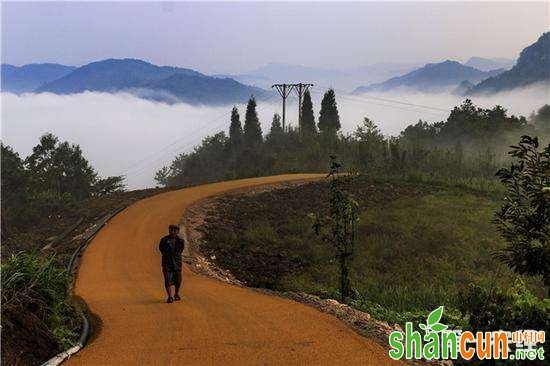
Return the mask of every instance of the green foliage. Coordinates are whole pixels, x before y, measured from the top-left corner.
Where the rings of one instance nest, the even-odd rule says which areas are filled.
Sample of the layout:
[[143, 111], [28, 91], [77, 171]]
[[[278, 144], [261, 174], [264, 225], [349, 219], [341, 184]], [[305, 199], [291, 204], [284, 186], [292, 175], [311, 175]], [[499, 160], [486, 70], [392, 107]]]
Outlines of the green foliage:
[[511, 267], [515, 272], [534, 276], [538, 275], [542, 276], [546, 285], [550, 287], [550, 144], [542, 151], [538, 151], [539, 143], [536, 137], [523, 136], [518, 146], [512, 146], [510, 153], [516, 160], [509, 167], [498, 170], [497, 175], [505, 186], [507, 190], [502, 207], [497, 213], [495, 219], [498, 229], [509, 245], [499, 253], [499, 258]]
[[92, 188], [91, 195], [94, 197], [102, 196], [110, 194], [117, 192], [122, 192], [125, 186], [124, 181], [124, 177], [120, 176], [112, 176], [105, 178], [97, 178]]
[[493, 331], [497, 329], [513, 330], [518, 329], [533, 329], [550, 331], [550, 299], [546, 298], [542, 299], [532, 294], [521, 280], [516, 280], [513, 286], [508, 288], [494, 287], [483, 287], [472, 284], [461, 293], [460, 310], [467, 315], [469, 328], [475, 331]]
[[[478, 108], [468, 100], [453, 109], [446, 121], [431, 124], [421, 121], [408, 127], [397, 137], [384, 137], [375, 122], [366, 117], [353, 133], [346, 135], [337, 132], [336, 127], [330, 131], [321, 127], [321, 133], [301, 133], [295, 127], [282, 131], [279, 115], [274, 115], [270, 132], [262, 139], [255, 102], [252, 98], [247, 108], [248, 131], [250, 143], [243, 143], [239, 148], [232, 142], [231, 131], [224, 154], [211, 154], [212, 149], [198, 147], [193, 153], [179, 155], [171, 166], [157, 171], [156, 179], [161, 185], [194, 184], [218, 180], [297, 172], [318, 172], [325, 169], [324, 162], [329, 155], [337, 155], [345, 163], [348, 170], [388, 178], [415, 178], [425, 182], [443, 182], [447, 184], [495, 189], [500, 185], [494, 174], [508, 159], [504, 153], [506, 144], [516, 140], [520, 134], [534, 130], [533, 124], [527, 124], [524, 117], [508, 116], [506, 110], [498, 106], [491, 109]], [[329, 90], [325, 95], [319, 126], [333, 121], [339, 129], [339, 120], [334, 91]], [[217, 171], [213, 173], [196, 164], [185, 162], [200, 159], [206, 167], [215, 166]], [[233, 108], [230, 130], [237, 131], [237, 112]], [[304, 119], [308, 122], [309, 101], [305, 98]], [[199, 159], [198, 154], [206, 155]]]
[[531, 116], [531, 122], [534, 123], [537, 132], [538, 132], [542, 135], [546, 135], [550, 134], [550, 104], [546, 104], [540, 108], [537, 113]]
[[327, 134], [335, 134], [341, 128], [340, 121], [336, 100], [335, 93], [333, 89], [329, 89], [324, 95], [321, 104], [321, 108], [319, 118], [318, 126], [320, 131]]
[[1, 206], [2, 237], [9, 235], [14, 225], [19, 221], [24, 219], [26, 212], [25, 207], [30, 203], [30, 196], [28, 190], [30, 180], [28, 171], [25, 168], [23, 162], [17, 153], [8, 146], [1, 144], [1, 165], [2, 169], [1, 180], [2, 193]]
[[306, 90], [303, 96], [302, 109], [301, 126], [301, 130], [302, 134], [307, 135], [312, 135], [317, 132], [316, 127], [313, 106], [309, 90]]
[[270, 135], [273, 136], [277, 135], [278, 136], [283, 136], [284, 131], [283, 130], [281, 123], [281, 118], [279, 114], [275, 113], [273, 117], [270, 131]]
[[35, 220], [45, 215], [52, 215], [68, 202], [80, 201], [91, 197], [105, 195], [124, 189], [123, 177], [116, 176], [104, 178], [100, 178], [83, 155], [82, 151], [78, 145], [72, 145], [67, 142], [59, 142], [58, 138], [51, 134], [46, 134], [40, 138], [39, 144], [34, 147], [32, 153], [24, 161], [9, 147], [2, 144], [2, 172], [1, 176], [2, 196], [2, 238], [25, 229]]
[[350, 263], [353, 258], [355, 246], [358, 217], [358, 203], [343, 186], [342, 180], [346, 178], [339, 177], [339, 172], [341, 165], [337, 162], [335, 157], [331, 156], [330, 172], [327, 178], [330, 178], [329, 201], [329, 211], [327, 215], [318, 215], [314, 216], [315, 223], [313, 227], [317, 235], [321, 237], [322, 241], [334, 248], [336, 252], [335, 255], [339, 263], [340, 269], [340, 295], [343, 302], [347, 301], [352, 296], [352, 290], [350, 278]]
[[80, 200], [91, 196], [93, 186], [98, 176], [83, 156], [79, 145], [71, 145], [67, 142], [59, 143], [58, 138], [51, 134], [45, 134], [40, 139], [40, 143], [34, 147], [31, 155], [27, 158], [25, 162], [29, 170], [33, 186], [41, 187], [41, 190], [50, 192], [57, 197], [67, 193], [77, 200]]
[[[491, 220], [501, 197], [470, 188], [461, 188], [417, 182], [411, 183], [398, 179], [374, 181], [361, 176], [345, 181], [343, 187], [354, 195], [360, 206], [369, 208], [360, 214], [354, 253], [349, 265], [350, 280], [353, 285], [352, 295], [349, 304], [370, 314], [375, 318], [402, 325], [407, 321], [424, 324], [429, 312], [443, 304], [445, 309], [442, 322], [452, 328], [468, 326], [468, 319], [460, 309], [464, 294], [471, 283], [486, 289], [498, 288], [509, 291], [517, 278], [522, 278], [493, 257], [493, 253], [502, 248], [502, 241]], [[297, 187], [225, 199], [215, 212], [222, 216], [202, 229], [206, 234], [204, 247], [209, 255], [215, 255], [217, 263], [248, 283], [286, 291], [306, 292], [325, 297], [340, 299], [340, 266], [334, 247], [321, 240], [315, 233], [306, 215], [310, 212], [329, 212], [330, 204], [325, 198], [329, 193], [329, 184], [320, 182]], [[526, 287], [537, 296], [544, 296], [542, 282], [535, 278], [525, 278]]]
[[36, 252], [23, 252], [6, 259], [1, 268], [2, 292], [2, 312], [7, 309], [27, 308], [32, 310], [36, 316], [46, 323], [61, 344], [67, 347], [72, 345], [78, 338], [78, 318], [75, 314], [67, 299], [67, 293], [70, 282], [70, 277], [67, 271], [57, 263], [54, 257], [40, 258]]
[[231, 112], [231, 116], [230, 120], [231, 120], [229, 131], [229, 141], [232, 151], [236, 152], [241, 147], [243, 139], [243, 130], [241, 125], [240, 118], [237, 108], [234, 106]]
[[248, 102], [245, 118], [244, 127], [244, 143], [247, 148], [253, 149], [257, 149], [262, 143], [262, 132], [256, 109], [256, 102], [254, 98], [251, 98]]
[[377, 126], [369, 118], [365, 117], [362, 125], [358, 126], [353, 135], [354, 139], [353, 141], [356, 154], [354, 160], [357, 161], [357, 168], [361, 171], [380, 172], [384, 167], [388, 160], [387, 143], [384, 137]]
[[227, 137], [223, 131], [218, 134], [204, 138], [201, 145], [195, 148], [193, 152], [181, 154], [174, 160], [169, 168], [164, 168], [157, 172], [155, 179], [161, 184], [172, 186], [186, 186], [206, 182], [218, 181], [225, 178], [228, 173], [227, 168], [228, 160], [229, 156], [228, 151], [229, 146]]

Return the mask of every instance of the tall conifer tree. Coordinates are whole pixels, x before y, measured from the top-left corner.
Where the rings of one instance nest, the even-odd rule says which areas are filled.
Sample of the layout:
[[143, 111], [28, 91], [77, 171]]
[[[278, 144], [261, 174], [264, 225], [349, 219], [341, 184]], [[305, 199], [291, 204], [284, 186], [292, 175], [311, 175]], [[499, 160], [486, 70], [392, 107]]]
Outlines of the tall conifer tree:
[[257, 115], [256, 108], [256, 102], [253, 96], [249, 101], [247, 107], [245, 118], [244, 129], [244, 142], [247, 147], [255, 147], [260, 146], [263, 140], [262, 137], [262, 132], [259, 120]]
[[302, 105], [302, 120], [301, 118], [302, 124], [301, 129], [303, 134], [312, 134], [316, 133], [316, 128], [312, 102], [310, 92], [306, 91], [304, 94]]
[[324, 132], [333, 133], [335, 134], [341, 127], [340, 123], [335, 94], [333, 89], [329, 89], [324, 95], [321, 103], [321, 107], [318, 125], [320, 131]]
[[229, 139], [232, 149], [237, 149], [242, 144], [243, 136], [243, 131], [241, 123], [239, 114], [237, 108], [234, 106], [231, 112], [231, 122], [229, 132]]

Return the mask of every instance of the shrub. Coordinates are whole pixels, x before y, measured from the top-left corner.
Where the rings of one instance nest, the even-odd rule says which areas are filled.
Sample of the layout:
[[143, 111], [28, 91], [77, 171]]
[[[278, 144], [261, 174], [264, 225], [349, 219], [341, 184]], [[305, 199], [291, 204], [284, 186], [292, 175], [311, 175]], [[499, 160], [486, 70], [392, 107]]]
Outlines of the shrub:
[[2, 317], [4, 322], [4, 313], [6, 309], [12, 308], [30, 311], [45, 323], [61, 344], [65, 347], [73, 345], [78, 336], [78, 323], [75, 311], [68, 302], [67, 293], [70, 282], [69, 273], [57, 263], [54, 256], [44, 259], [35, 252], [23, 252], [9, 257], [1, 268], [2, 294]]

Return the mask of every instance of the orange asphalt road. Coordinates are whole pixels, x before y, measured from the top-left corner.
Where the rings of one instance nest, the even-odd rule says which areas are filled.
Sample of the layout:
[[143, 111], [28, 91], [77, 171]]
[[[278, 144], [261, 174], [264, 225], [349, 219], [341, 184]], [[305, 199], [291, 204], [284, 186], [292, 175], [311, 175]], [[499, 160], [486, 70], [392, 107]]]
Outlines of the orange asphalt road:
[[101, 318], [103, 326], [98, 336], [67, 363], [73, 364], [94, 365], [250, 365], [343, 364], [381, 365], [390, 363], [387, 353], [381, 346], [356, 334], [340, 321], [313, 308], [282, 298], [264, 295], [249, 289], [229, 285], [185, 270], [182, 301], [166, 305], [157, 244], [170, 223], [178, 223], [186, 207], [197, 200], [234, 189], [263, 184], [319, 177], [304, 175], [285, 175], [225, 182], [188, 188], [161, 194], [139, 201], [118, 214], [99, 232], [85, 252], [76, 283], [75, 292], [86, 301], [91, 311]]

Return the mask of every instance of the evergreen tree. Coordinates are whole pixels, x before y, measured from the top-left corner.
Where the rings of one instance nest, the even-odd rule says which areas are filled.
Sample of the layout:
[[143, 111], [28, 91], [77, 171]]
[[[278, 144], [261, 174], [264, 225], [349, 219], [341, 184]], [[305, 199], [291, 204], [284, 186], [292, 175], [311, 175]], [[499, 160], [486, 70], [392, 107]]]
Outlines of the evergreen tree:
[[229, 132], [229, 144], [234, 152], [242, 144], [243, 136], [243, 130], [241, 125], [240, 118], [237, 108], [234, 106], [231, 112], [231, 122]]
[[257, 115], [256, 108], [256, 100], [252, 97], [249, 101], [247, 107], [245, 118], [244, 129], [244, 142], [247, 147], [255, 147], [259, 146], [262, 142], [262, 132], [259, 120]]
[[273, 117], [273, 118], [270, 131], [270, 135], [273, 136], [279, 136], [283, 134], [283, 131], [281, 123], [281, 118], [279, 114], [275, 113]]
[[334, 90], [330, 88], [324, 95], [321, 103], [321, 107], [318, 125], [320, 131], [329, 133], [334, 134], [341, 128], [335, 95]]
[[310, 92], [306, 91], [304, 94], [302, 108], [302, 113], [301, 124], [302, 122], [301, 130], [303, 134], [312, 134], [316, 133], [316, 128], [312, 102]]

